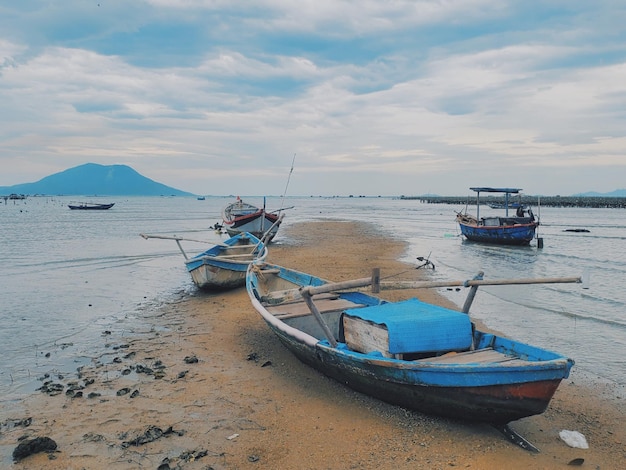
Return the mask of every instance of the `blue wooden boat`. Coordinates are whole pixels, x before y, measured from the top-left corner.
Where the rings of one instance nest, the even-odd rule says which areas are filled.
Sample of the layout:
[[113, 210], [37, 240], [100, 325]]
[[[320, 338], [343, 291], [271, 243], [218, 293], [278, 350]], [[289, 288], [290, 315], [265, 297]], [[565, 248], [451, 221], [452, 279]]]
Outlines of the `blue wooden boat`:
[[[372, 283], [370, 279], [333, 283], [309, 274], [266, 263], [253, 263], [247, 272], [246, 287], [253, 306], [284, 345], [300, 360], [351, 388], [390, 403], [421, 412], [476, 422], [483, 422], [502, 427], [515, 420], [542, 413], [547, 407], [560, 382], [568, 376], [574, 361], [560, 354], [475, 329], [468, 314], [423, 302], [415, 298], [399, 302], [387, 302], [355, 288]], [[439, 287], [445, 285], [463, 285], [459, 280], [452, 283], [413, 283], [413, 287]], [[568, 278], [544, 282], [580, 282], [580, 278]], [[495, 281], [464, 281], [477, 283], [472, 286], [474, 294], [477, 286]], [[469, 311], [470, 295], [463, 311]]]
[[[522, 189], [513, 188], [471, 187], [470, 189], [476, 192], [476, 215], [471, 215], [466, 212], [457, 214], [456, 219], [459, 224], [462, 235], [469, 240], [484, 243], [507, 245], [528, 245], [534, 238], [539, 222], [535, 217], [530, 208], [518, 205], [515, 215], [509, 216], [509, 208], [512, 207], [509, 198], [510, 194], [518, 194]], [[493, 216], [481, 217], [480, 210], [481, 205], [480, 198], [480, 192], [497, 193], [505, 193], [505, 200], [503, 207], [505, 211], [505, 216]]]
[[266, 242], [270, 243], [277, 233], [282, 220], [278, 214], [279, 211], [267, 212], [265, 206], [265, 200], [262, 208], [243, 201], [239, 196], [236, 201], [228, 204], [222, 211], [223, 226], [229, 235], [235, 235], [242, 232], [248, 232], [260, 238], [269, 232], [266, 238]]
[[248, 266], [254, 261], [258, 260], [263, 261], [267, 255], [267, 247], [263, 241], [250, 233], [244, 232], [229, 238], [207, 250], [191, 258], [185, 260], [186, 267], [191, 276], [194, 283], [199, 289], [216, 290], [221, 290], [244, 286]]
[[174, 240], [185, 259], [185, 265], [194, 283], [198, 288], [208, 290], [224, 290], [243, 286], [245, 283], [246, 273], [249, 266], [253, 261], [264, 261], [268, 253], [267, 247], [263, 239], [246, 232], [242, 232], [221, 242], [214, 242], [211, 248], [190, 258], [181, 245], [181, 241], [186, 241], [202, 243], [210, 243], [203, 240], [197, 240], [174, 236], [139, 234], [145, 239], [152, 238]]

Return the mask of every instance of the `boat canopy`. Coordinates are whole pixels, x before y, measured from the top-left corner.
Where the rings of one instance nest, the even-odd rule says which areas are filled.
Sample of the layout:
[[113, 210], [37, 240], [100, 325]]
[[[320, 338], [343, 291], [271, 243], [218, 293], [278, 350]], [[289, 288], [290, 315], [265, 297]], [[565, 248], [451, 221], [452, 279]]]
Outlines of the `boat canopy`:
[[470, 187], [470, 190], [472, 190], [476, 192], [492, 192], [507, 193], [516, 194], [523, 190], [520, 188], [504, 188], [482, 187]]
[[523, 189], [519, 188], [508, 188], [486, 187], [471, 187], [469, 188], [477, 193], [476, 198], [477, 211], [476, 215], [476, 219], [479, 220], [480, 218], [480, 192], [499, 193], [505, 193], [505, 216], [508, 217], [509, 201], [509, 194], [517, 194]]

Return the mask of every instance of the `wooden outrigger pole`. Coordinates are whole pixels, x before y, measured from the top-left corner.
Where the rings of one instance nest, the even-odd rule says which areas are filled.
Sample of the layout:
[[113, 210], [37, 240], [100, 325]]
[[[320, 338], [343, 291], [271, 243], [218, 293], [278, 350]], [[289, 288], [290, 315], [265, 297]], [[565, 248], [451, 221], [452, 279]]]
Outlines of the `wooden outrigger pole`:
[[140, 236], [145, 239], [155, 238], [156, 239], [160, 239], [175, 240], [179, 249], [184, 256], [185, 260], [189, 259], [180, 242], [181, 241], [187, 241], [203, 243], [208, 243], [214, 245], [218, 245], [227, 248], [231, 246], [221, 242], [216, 242], [204, 240], [191, 239], [175, 236], [151, 235], [141, 233]]
[[[414, 289], [448, 287], [472, 287], [477, 289], [480, 286], [511, 285], [542, 284], [569, 283], [581, 283], [585, 284], [587, 280], [586, 276], [579, 277], [528, 278], [491, 280], [483, 279], [484, 273], [480, 272], [474, 279], [468, 280], [438, 281], [412, 281], [380, 282], [379, 270], [375, 268], [371, 277], [324, 284], [320, 286], [308, 286], [282, 291], [274, 292], [273, 299], [279, 299], [284, 302], [296, 300], [302, 297], [341, 290], [372, 286], [372, 291], [396, 289]], [[462, 311], [468, 313], [472, 302], [467, 302]], [[475, 296], [475, 289], [470, 294]]]
[[314, 303], [312, 298], [314, 295], [362, 287], [372, 286], [372, 292], [377, 292], [381, 289], [412, 289], [446, 287], [471, 287], [461, 312], [468, 314], [479, 286], [542, 284], [569, 283], [583, 283], [584, 289], [588, 280], [588, 276], [578, 277], [532, 278], [489, 280], [483, 279], [484, 272], [480, 271], [474, 279], [462, 281], [402, 281], [391, 283], [380, 283], [380, 269], [374, 268], [371, 277], [332, 283], [328, 283], [318, 286], [308, 286], [276, 292], [265, 300], [278, 300], [285, 302], [294, 301], [302, 298], [322, 329], [331, 346], [336, 347], [337, 343], [328, 326]]

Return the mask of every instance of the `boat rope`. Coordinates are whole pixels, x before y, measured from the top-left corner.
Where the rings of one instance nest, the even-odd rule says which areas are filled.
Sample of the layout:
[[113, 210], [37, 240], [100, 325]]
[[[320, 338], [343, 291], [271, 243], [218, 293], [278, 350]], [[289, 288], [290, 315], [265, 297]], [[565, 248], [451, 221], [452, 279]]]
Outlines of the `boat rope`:
[[413, 271], [416, 268], [411, 268], [413, 269], [398, 272], [387, 276], [381, 277], [381, 281], [393, 278]]

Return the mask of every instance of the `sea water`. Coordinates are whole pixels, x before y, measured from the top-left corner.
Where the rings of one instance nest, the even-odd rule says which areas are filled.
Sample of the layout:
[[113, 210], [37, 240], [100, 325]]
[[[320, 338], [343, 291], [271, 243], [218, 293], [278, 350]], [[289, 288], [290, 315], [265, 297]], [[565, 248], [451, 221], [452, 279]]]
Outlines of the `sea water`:
[[[103, 336], [113, 330], [124, 335], [145, 328], [145, 315], [166, 304], [198, 294], [185, 268], [183, 255], [174, 240], [141, 238], [140, 234], [180, 237], [208, 242], [183, 241], [181, 245], [187, 255], [194, 255], [227, 236], [216, 233], [212, 225], [221, 222], [221, 210], [233, 197], [208, 197], [204, 200], [176, 197], [95, 198], [31, 197], [24, 200], [10, 200], [0, 203], [0, 345], [0, 400], [7, 402], [36, 390], [44, 374], [69, 374], [102, 354]], [[328, 219], [372, 222], [385, 237], [408, 242], [403, 259], [415, 270], [421, 263], [416, 257], [428, 258], [436, 267], [425, 272], [425, 280], [467, 280], [484, 271], [484, 279], [575, 277], [590, 273], [589, 289], [579, 284], [480, 286], [469, 314], [510, 337], [564, 354], [577, 361], [571, 377], [614, 384], [618, 393], [626, 384], [623, 359], [626, 355], [626, 236], [626, 213], [622, 209], [533, 208], [541, 220], [538, 236], [543, 239], [543, 248], [538, 248], [536, 240], [526, 247], [493, 246], [469, 242], [462, 239], [455, 221], [455, 212], [465, 208], [392, 198], [246, 197], [246, 201], [285, 213], [284, 223], [273, 243], [291, 245], [286, 228], [298, 222]], [[70, 211], [68, 203], [87, 201], [116, 203], [112, 209], [104, 211]], [[461, 307], [468, 289], [444, 288], [437, 290]], [[323, 276], [333, 280], [332, 271]]]

